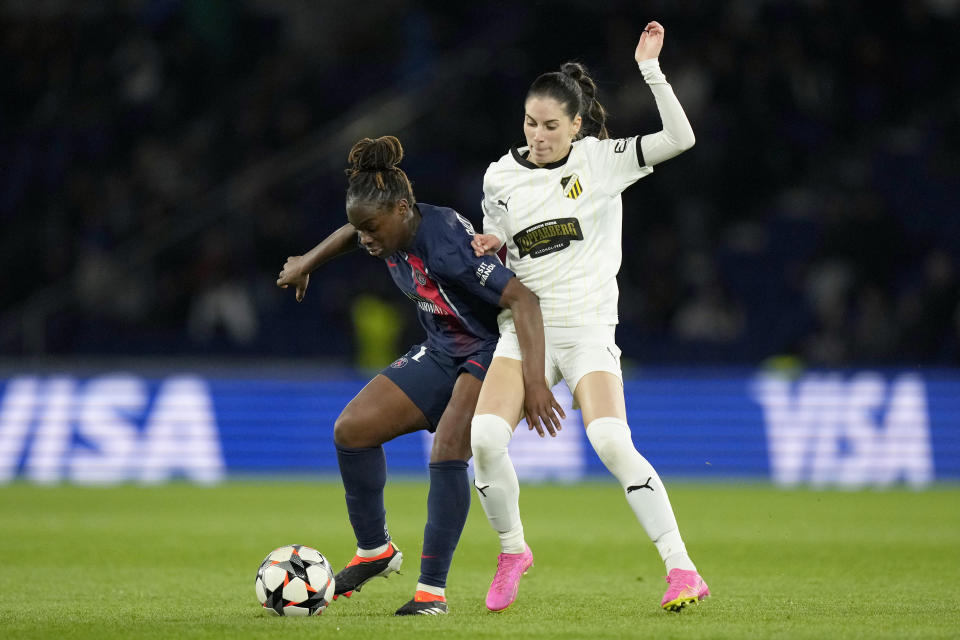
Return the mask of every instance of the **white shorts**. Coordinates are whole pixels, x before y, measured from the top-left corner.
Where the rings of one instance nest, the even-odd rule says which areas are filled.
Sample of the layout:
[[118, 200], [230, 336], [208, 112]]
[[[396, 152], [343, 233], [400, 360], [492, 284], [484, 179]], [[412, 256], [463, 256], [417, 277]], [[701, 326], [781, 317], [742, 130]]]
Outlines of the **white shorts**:
[[[615, 343], [615, 325], [597, 325], [568, 328], [544, 326], [545, 340], [545, 378], [551, 388], [563, 379], [573, 395], [579, 382], [588, 373], [602, 371], [614, 374], [622, 381], [622, 372], [620, 362], [621, 351]], [[514, 325], [501, 326], [502, 331], [493, 357], [504, 357], [516, 360], [523, 360]]]

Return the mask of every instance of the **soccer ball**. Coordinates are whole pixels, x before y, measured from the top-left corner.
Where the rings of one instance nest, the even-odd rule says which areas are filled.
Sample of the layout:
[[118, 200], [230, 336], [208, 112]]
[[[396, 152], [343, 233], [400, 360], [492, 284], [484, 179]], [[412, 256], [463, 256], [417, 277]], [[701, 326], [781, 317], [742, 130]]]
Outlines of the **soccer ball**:
[[318, 550], [307, 546], [294, 544], [280, 547], [269, 553], [257, 570], [255, 585], [257, 598], [263, 607], [280, 616], [306, 616], [320, 614], [332, 600], [335, 589], [335, 579], [329, 562]]

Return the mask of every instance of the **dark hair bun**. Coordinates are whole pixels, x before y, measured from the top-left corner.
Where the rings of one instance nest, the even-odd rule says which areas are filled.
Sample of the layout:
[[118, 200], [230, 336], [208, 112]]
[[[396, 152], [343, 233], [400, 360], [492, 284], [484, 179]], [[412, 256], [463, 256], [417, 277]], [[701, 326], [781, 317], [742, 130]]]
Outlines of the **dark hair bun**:
[[348, 161], [351, 165], [354, 172], [363, 171], [388, 171], [397, 167], [403, 157], [403, 149], [399, 140], [393, 136], [383, 136], [376, 139], [364, 138], [357, 142], [351, 149], [348, 155]]
[[570, 61], [572, 62], [567, 62], [561, 65], [560, 71], [566, 75], [579, 82], [580, 79], [585, 75], [587, 75], [587, 71], [584, 65], [580, 63]]
[[596, 86], [587, 69], [582, 63], [570, 61], [563, 64], [560, 69], [562, 73], [577, 82], [584, 96], [591, 99], [595, 97], [596, 93]]

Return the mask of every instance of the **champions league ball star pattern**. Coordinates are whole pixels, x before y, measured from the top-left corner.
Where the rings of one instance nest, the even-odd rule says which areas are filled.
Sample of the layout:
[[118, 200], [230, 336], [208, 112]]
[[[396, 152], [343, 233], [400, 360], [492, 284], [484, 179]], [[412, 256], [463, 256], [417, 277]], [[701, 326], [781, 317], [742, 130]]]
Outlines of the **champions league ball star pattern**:
[[257, 597], [262, 606], [279, 616], [307, 616], [320, 614], [332, 600], [335, 589], [334, 575], [326, 558], [314, 548], [295, 544], [277, 548], [264, 559], [257, 572], [255, 586]]

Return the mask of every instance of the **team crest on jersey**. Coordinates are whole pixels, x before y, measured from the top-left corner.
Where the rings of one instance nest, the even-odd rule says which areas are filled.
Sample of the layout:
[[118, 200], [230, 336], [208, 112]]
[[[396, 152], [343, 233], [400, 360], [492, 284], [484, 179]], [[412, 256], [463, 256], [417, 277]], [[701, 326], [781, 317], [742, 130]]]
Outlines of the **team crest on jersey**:
[[408, 363], [408, 359], [404, 356], [394, 361], [390, 366], [392, 368], [396, 368], [398, 369], [404, 367]]
[[427, 282], [426, 275], [419, 271], [414, 270], [414, 276], [417, 282], [421, 286], [426, 286]]
[[536, 258], [567, 248], [572, 240], [583, 240], [583, 235], [578, 218], [561, 218], [544, 221], [531, 226], [517, 233], [513, 237], [521, 258], [527, 255]]
[[582, 188], [578, 174], [572, 174], [572, 175], [561, 178], [561, 184], [563, 191], [565, 197], [572, 199], [577, 199], [582, 192]]

